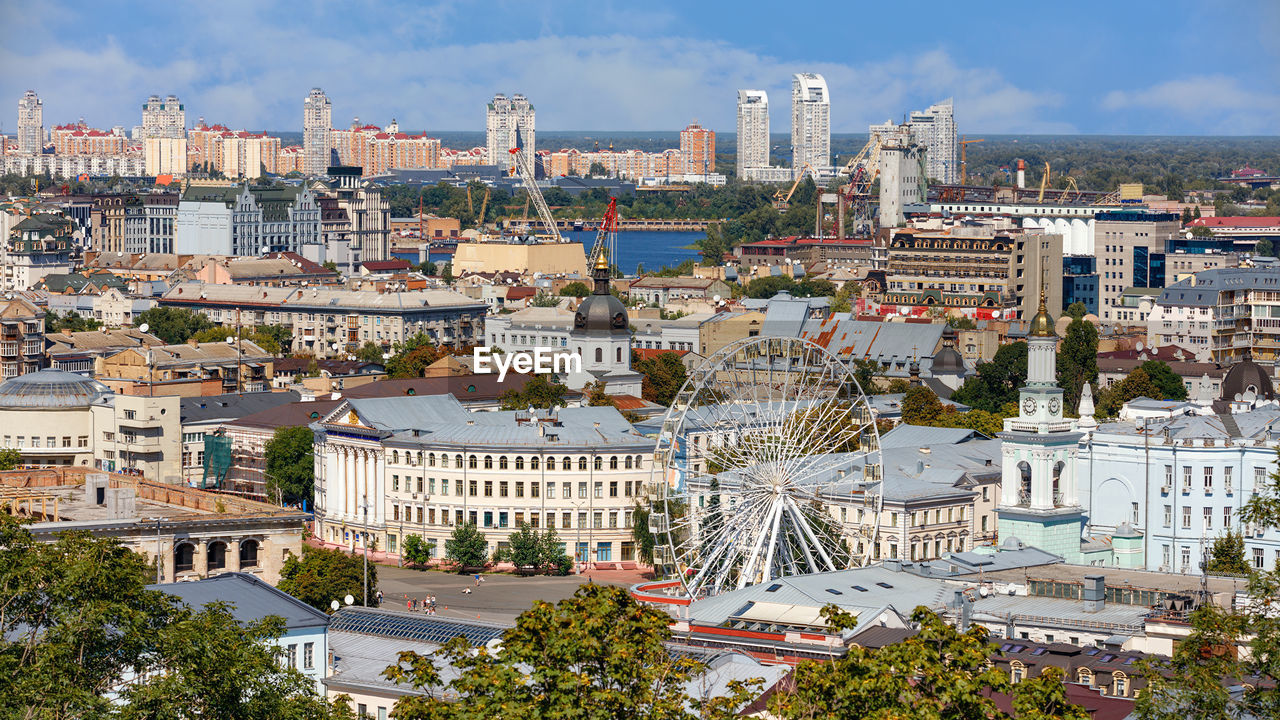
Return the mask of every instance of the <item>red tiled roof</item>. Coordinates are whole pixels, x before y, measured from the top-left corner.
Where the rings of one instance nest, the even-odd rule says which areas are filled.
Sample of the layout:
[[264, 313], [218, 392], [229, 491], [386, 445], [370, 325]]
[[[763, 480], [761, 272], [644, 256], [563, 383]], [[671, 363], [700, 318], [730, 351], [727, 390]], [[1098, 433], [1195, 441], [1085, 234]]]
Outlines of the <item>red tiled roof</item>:
[[371, 271], [378, 272], [386, 271], [405, 270], [411, 267], [410, 263], [406, 260], [402, 259], [392, 259], [394, 260], [366, 261], [362, 263], [362, 267]]
[[650, 403], [640, 398], [630, 395], [614, 395], [610, 396], [618, 410], [623, 411], [630, 410], [634, 411], [648, 407]]
[[690, 351], [685, 350], [655, 349], [656, 348], [636, 348], [632, 350], [642, 359], [652, 359], [666, 353], [674, 354], [681, 357]]

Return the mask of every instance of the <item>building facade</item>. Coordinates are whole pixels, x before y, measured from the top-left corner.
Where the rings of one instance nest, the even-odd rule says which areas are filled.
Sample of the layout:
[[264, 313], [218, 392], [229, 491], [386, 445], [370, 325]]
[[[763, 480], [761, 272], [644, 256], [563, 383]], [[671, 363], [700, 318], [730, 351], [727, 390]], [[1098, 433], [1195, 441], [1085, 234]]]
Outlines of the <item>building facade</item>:
[[367, 537], [369, 546], [399, 554], [406, 535], [416, 535], [428, 541], [433, 558], [442, 558], [445, 544], [456, 526], [471, 522], [487, 537], [489, 554], [506, 546], [509, 535], [526, 523], [540, 531], [553, 528], [579, 563], [637, 562], [631, 529], [634, 509], [648, 479], [654, 442], [637, 433], [614, 408], [576, 408], [553, 411], [473, 412], [464, 409], [452, 395], [346, 401], [312, 425], [316, 433], [316, 534], [324, 543], [354, 549]]
[[1104, 321], [1116, 321], [1121, 319], [1121, 296], [1129, 287], [1148, 288], [1163, 288], [1166, 283], [1166, 253], [1169, 242], [1176, 238], [1181, 230], [1180, 216], [1175, 213], [1159, 213], [1137, 210], [1123, 210], [1095, 214], [1094, 235], [1100, 318]]
[[320, 88], [313, 88], [303, 102], [303, 173], [312, 176], [324, 174], [330, 164], [332, 120], [332, 106], [330, 100]]
[[46, 366], [44, 311], [22, 298], [14, 298], [0, 303], [0, 378], [7, 379], [34, 372]]
[[34, 90], [27, 90], [19, 101], [18, 105], [17, 140], [19, 154], [32, 155], [41, 153], [44, 143], [43, 110], [42, 102], [37, 95]]
[[536, 150], [535, 139], [535, 108], [523, 94], [516, 93], [509, 98], [503, 94], [496, 94], [486, 109], [486, 144], [488, 163], [509, 170], [514, 163], [509, 151], [519, 146], [531, 168]]
[[792, 167], [797, 178], [807, 164], [820, 175], [830, 174], [832, 163], [830, 149], [830, 100], [826, 81], [821, 75], [810, 73], [801, 73], [793, 75], [792, 86]]
[[870, 134], [879, 134], [884, 141], [901, 144], [916, 143], [928, 149], [926, 168], [927, 178], [936, 180], [944, 184], [956, 184], [960, 181], [959, 147], [952, 99], [949, 98], [922, 111], [911, 111], [908, 122], [899, 125], [891, 121], [869, 127]]
[[1231, 268], [1202, 272], [1163, 288], [1146, 320], [1148, 342], [1156, 346], [1177, 345], [1197, 354], [1205, 352], [1210, 360], [1226, 364], [1238, 362], [1248, 354], [1257, 359], [1271, 363], [1280, 358], [1280, 268], [1271, 267]]
[[695, 121], [680, 132], [680, 151], [685, 168], [687, 174], [707, 176], [713, 173], [715, 169], [715, 131], [700, 126]]
[[135, 141], [144, 141], [151, 138], [186, 138], [185, 108], [176, 95], [169, 95], [162, 101], [158, 95], [151, 95], [142, 108], [142, 132], [140, 137], [134, 137]]
[[769, 167], [770, 133], [768, 94], [762, 90], [738, 90], [737, 133], [736, 137], [737, 149], [736, 170], [739, 179], [750, 179], [749, 169]]
[[235, 255], [258, 255], [270, 252], [291, 252], [303, 254], [303, 247], [321, 243], [321, 218], [320, 207], [314, 194], [305, 187], [270, 188], [245, 186], [218, 187], [189, 185], [178, 205], [174, 230], [173, 251], [182, 254]]
[[124, 252], [130, 254], [172, 254], [179, 197], [176, 193], [146, 193], [138, 196], [124, 206], [123, 230], [124, 234]]

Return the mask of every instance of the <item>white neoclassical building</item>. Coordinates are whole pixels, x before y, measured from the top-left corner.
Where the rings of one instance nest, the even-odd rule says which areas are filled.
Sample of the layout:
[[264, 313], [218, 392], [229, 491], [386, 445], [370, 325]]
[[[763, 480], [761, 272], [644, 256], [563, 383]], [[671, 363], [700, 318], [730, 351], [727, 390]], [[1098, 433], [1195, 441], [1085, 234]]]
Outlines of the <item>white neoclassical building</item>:
[[407, 535], [417, 535], [434, 544], [432, 557], [442, 558], [445, 544], [459, 523], [473, 522], [488, 540], [491, 553], [525, 522], [540, 531], [554, 527], [568, 552], [572, 546], [579, 561], [600, 564], [636, 562], [632, 533], [633, 513], [651, 469], [653, 441], [639, 434], [613, 407], [566, 408], [553, 411], [469, 411], [450, 395], [346, 400], [312, 426], [316, 435], [316, 534], [324, 543], [356, 550], [367, 533], [371, 549], [397, 555]]

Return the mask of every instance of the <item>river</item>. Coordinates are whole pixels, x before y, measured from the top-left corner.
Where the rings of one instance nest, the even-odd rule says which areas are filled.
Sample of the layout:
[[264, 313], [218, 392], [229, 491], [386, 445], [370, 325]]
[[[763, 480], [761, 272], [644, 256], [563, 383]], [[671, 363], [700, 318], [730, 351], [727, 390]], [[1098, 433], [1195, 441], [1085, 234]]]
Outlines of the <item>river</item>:
[[[637, 266], [642, 265], [646, 271], [655, 271], [664, 265], [673, 267], [688, 259], [699, 259], [699, 251], [687, 248], [705, 237], [705, 232], [663, 231], [620, 231], [617, 238], [617, 259], [616, 264], [621, 271], [629, 275], [636, 272]], [[561, 233], [566, 239], [583, 243], [588, 250], [595, 241], [595, 232], [570, 232]], [[411, 252], [398, 252], [393, 255], [417, 263], [417, 254]], [[451, 256], [443, 254], [431, 254], [431, 260], [438, 263], [450, 261]]]

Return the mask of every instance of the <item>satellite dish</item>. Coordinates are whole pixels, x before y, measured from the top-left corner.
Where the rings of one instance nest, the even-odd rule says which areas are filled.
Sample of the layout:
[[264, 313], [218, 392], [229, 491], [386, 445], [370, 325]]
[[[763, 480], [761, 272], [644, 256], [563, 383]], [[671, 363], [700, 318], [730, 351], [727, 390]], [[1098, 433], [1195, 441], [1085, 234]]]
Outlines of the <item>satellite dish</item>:
[[347, 594], [344, 598], [345, 605], [351, 606], [354, 602], [354, 598], [351, 594]]
[[333, 611], [337, 611], [340, 607], [340, 603], [336, 600], [333, 600], [330, 605], [330, 606]]
[[1144, 345], [1140, 340], [1138, 343], [1137, 341], [1135, 348], [1137, 352], [1142, 352], [1144, 349]]
[[235, 343], [235, 338], [231, 336], [228, 336], [225, 341], [227, 345], [234, 345]]
[[721, 296], [717, 294], [716, 294], [714, 295], [713, 296], [713, 302], [720, 302], [721, 300]]
[[145, 333], [149, 332], [149, 323], [142, 323], [138, 328], [141, 333]]

